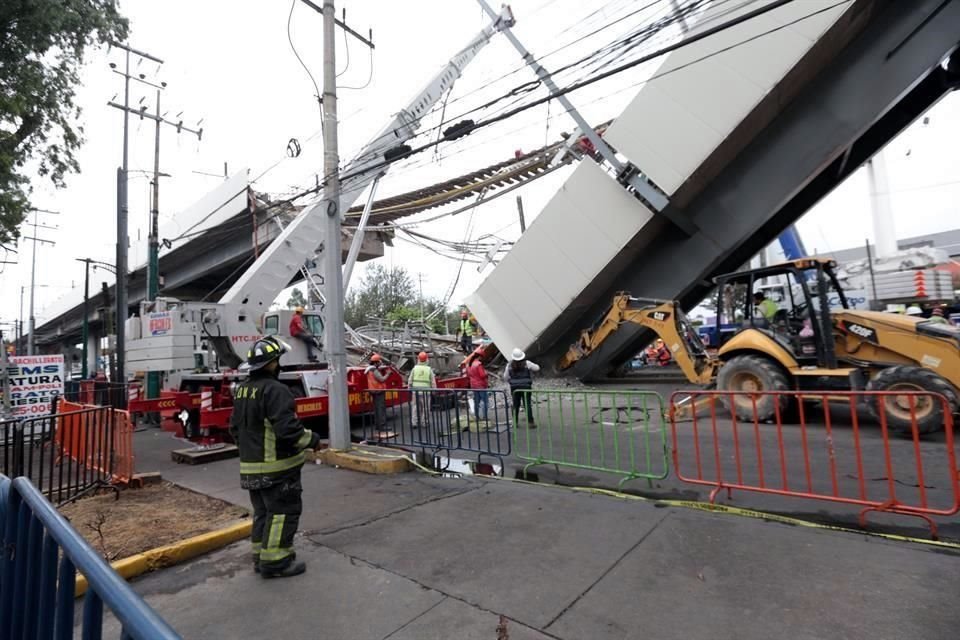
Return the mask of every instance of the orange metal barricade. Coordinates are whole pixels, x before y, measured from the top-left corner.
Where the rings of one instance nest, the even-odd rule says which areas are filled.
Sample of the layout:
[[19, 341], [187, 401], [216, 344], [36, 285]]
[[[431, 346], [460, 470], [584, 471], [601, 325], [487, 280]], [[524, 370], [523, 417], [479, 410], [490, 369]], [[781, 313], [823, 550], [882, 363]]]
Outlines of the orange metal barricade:
[[[720, 491], [739, 490], [862, 506], [858, 519], [863, 527], [868, 512], [877, 511], [914, 516], [926, 520], [935, 538], [938, 530], [932, 516], [950, 516], [960, 511], [960, 482], [954, 445], [953, 420], [948, 400], [940, 394], [920, 392], [820, 392], [800, 391], [745, 393], [714, 391], [673, 393], [670, 410], [674, 468], [678, 479], [688, 483], [714, 487], [709, 497], [712, 503]], [[926, 436], [918, 430], [917, 415], [929, 406], [943, 412], [943, 432]], [[894, 434], [882, 409], [889, 400], [895, 400], [910, 419], [910, 430]], [[679, 421], [677, 407], [680, 400], [705, 404], [707, 411], [694, 415], [692, 421]], [[758, 420], [757, 406], [772, 399], [776, 415], [768, 420]], [[754, 417], [745, 419], [726, 409], [734, 402], [740, 402], [741, 411]], [[864, 411], [871, 403], [878, 411]]]
[[112, 481], [118, 483], [130, 483], [134, 473], [133, 426], [128, 411], [105, 408], [92, 414], [83, 411], [97, 407], [62, 401], [58, 405], [57, 423], [55, 440], [62, 456], [68, 457], [90, 468], [109, 475]]

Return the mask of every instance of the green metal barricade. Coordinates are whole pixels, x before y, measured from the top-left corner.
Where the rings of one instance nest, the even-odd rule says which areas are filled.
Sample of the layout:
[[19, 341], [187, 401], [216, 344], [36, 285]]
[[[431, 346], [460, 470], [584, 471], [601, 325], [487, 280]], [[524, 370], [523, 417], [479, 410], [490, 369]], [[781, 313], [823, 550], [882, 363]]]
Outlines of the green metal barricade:
[[[657, 392], [632, 390], [556, 390], [535, 389], [528, 391], [517, 391], [513, 399], [514, 435], [514, 455], [528, 462], [524, 467], [524, 473], [532, 466], [549, 464], [621, 475], [620, 486], [633, 479], [664, 479], [669, 473], [666, 421], [663, 400]], [[521, 404], [529, 400], [530, 413]], [[534, 429], [528, 420], [530, 414], [533, 418]]]

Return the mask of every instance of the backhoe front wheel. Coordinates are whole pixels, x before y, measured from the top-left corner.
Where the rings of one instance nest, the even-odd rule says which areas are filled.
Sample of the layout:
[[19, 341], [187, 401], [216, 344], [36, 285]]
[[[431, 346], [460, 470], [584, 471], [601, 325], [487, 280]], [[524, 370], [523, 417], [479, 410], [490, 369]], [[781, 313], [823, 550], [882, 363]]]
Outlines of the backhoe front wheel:
[[789, 405], [789, 396], [765, 393], [772, 391], [786, 391], [791, 388], [786, 374], [775, 364], [762, 356], [743, 355], [732, 358], [721, 366], [717, 379], [717, 390], [736, 393], [722, 396], [723, 405], [740, 420], [761, 421], [777, 418], [778, 412], [781, 420]]
[[[957, 392], [949, 382], [931, 370], [914, 366], [903, 365], [890, 367], [879, 372], [867, 385], [868, 391], [905, 392], [901, 395], [887, 395], [866, 398], [866, 402], [873, 417], [879, 422], [881, 418], [881, 412], [885, 415], [888, 428], [898, 435], [912, 437], [914, 420], [919, 435], [936, 433], [944, 428], [945, 418], [945, 410], [953, 413], [957, 413], [958, 401]], [[919, 392], [938, 393], [947, 398], [946, 408], [941, 399], [927, 395], [910, 395]]]

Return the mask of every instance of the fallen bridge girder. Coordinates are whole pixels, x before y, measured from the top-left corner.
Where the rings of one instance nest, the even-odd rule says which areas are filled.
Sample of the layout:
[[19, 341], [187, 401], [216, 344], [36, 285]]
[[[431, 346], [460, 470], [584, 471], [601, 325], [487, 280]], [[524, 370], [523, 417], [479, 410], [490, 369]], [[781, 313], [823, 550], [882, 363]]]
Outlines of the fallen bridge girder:
[[[939, 63], [956, 49], [960, 33], [960, 0], [925, 0], [912, 3], [888, 3], [866, 28], [792, 104], [683, 209], [701, 229], [690, 238], [669, 227], [662, 230], [652, 247], [622, 271], [598, 302], [585, 311], [562, 338], [543, 350], [547, 356], [540, 361], [556, 361], [581, 330], [598, 317], [617, 291], [625, 290], [642, 297], [677, 299], [689, 309], [710, 293], [712, 277], [739, 267], [833, 189], [852, 172], [951, 89]], [[600, 378], [641, 349], [652, 337], [637, 327], [625, 326], [570, 371], [582, 379]]]

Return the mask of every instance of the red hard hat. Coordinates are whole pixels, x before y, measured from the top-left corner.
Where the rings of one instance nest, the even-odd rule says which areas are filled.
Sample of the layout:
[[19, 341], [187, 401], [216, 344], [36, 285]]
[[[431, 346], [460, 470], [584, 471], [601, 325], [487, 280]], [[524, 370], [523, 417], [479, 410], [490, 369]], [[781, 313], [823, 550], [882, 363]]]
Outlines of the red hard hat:
[[425, 352], [420, 352], [417, 357], [419, 362], [426, 362], [428, 359], [428, 354]]
[[373, 353], [370, 358], [370, 362], [374, 363], [383, 361], [380, 355], [376, 353]]

